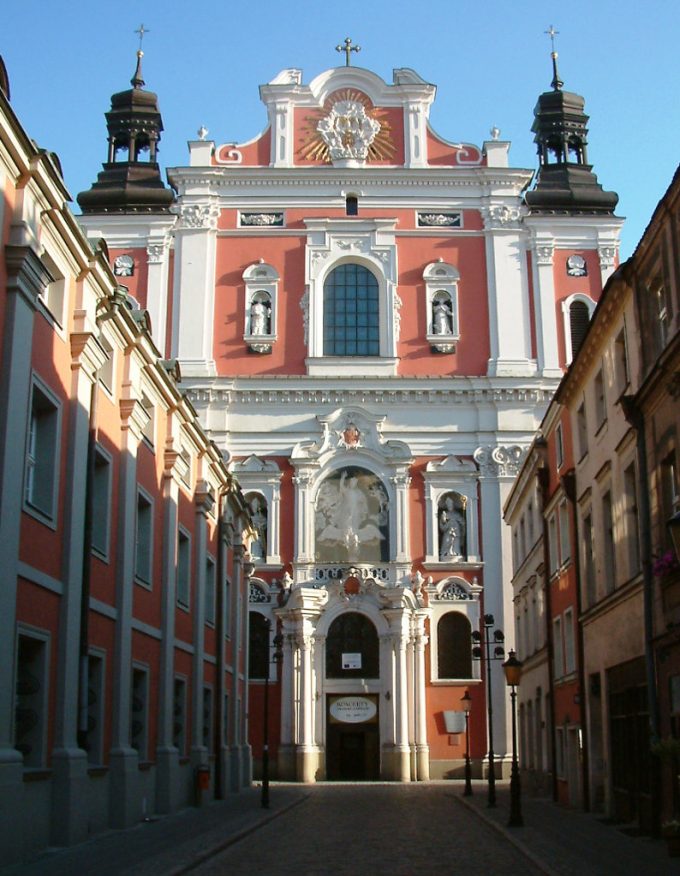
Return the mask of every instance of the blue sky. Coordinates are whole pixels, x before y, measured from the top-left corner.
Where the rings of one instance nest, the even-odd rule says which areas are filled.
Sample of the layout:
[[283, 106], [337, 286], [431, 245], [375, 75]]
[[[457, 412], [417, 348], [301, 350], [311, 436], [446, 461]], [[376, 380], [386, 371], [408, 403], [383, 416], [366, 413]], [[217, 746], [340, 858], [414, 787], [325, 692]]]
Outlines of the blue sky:
[[513, 166], [537, 167], [531, 127], [536, 96], [551, 83], [550, 42], [544, 32], [551, 23], [558, 29], [559, 68], [566, 88], [584, 94], [590, 118], [589, 156], [604, 188], [620, 193], [618, 215], [627, 217], [622, 240], [622, 257], [630, 255], [680, 160], [680, 51], [680, 3], [676, 0], [650, 0], [642, 6], [627, 0], [573, 0], [563, 3], [488, 0], [484, 3], [460, 3], [449, 0], [349, 0], [328, 4], [297, 0], [253, 0], [196, 4], [174, 0], [120, 0], [113, 4], [80, 0], [13, 3], [3, 10], [0, 48], [9, 72], [13, 106], [31, 137], [59, 155], [72, 196], [90, 186], [106, 156], [105, 113], [112, 93], [129, 87], [138, 43], [134, 31], [142, 21], [149, 32], [144, 41], [144, 76], [149, 90], [157, 91], [165, 127], [159, 155], [163, 168], [187, 163], [186, 143], [203, 123], [217, 142], [251, 140], [267, 123], [257, 88], [285, 67], [302, 67], [305, 83], [325, 69], [345, 62], [333, 48], [348, 35], [363, 48], [354, 62], [391, 81], [393, 67], [411, 67], [438, 88], [431, 116], [432, 127], [449, 140], [482, 143], [494, 123], [512, 143], [510, 158]]

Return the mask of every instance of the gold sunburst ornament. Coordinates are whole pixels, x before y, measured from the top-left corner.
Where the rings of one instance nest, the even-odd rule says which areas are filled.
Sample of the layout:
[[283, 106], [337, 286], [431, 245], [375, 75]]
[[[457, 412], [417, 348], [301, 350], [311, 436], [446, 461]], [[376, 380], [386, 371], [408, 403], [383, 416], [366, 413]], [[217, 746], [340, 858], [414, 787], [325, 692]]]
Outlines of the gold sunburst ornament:
[[364, 94], [351, 88], [333, 93], [328, 97], [323, 107], [305, 119], [306, 124], [303, 130], [303, 142], [299, 154], [302, 159], [317, 160], [340, 167], [358, 167], [371, 160], [386, 160], [396, 152], [391, 139], [391, 130], [385, 111], [376, 110]]

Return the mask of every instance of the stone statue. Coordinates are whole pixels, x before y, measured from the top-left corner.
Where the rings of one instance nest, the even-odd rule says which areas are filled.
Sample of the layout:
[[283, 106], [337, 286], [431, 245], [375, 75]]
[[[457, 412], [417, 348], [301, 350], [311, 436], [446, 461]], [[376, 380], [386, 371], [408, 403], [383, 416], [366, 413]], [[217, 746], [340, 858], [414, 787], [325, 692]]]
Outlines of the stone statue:
[[438, 298], [433, 301], [433, 333], [440, 335], [448, 335], [452, 334], [451, 309], [444, 300]]
[[262, 559], [266, 558], [267, 550], [267, 510], [265, 501], [260, 496], [254, 495], [249, 499], [249, 510], [252, 523], [258, 534], [256, 539], [251, 542], [250, 549], [250, 554], [253, 559]]
[[251, 304], [250, 311], [250, 331], [251, 335], [265, 335], [269, 334], [269, 319], [271, 315], [271, 307], [267, 306], [264, 302], [258, 299], [254, 299]]
[[328, 549], [341, 548], [345, 558], [352, 562], [359, 562], [368, 558], [364, 549], [372, 545], [377, 546], [385, 537], [379, 527], [386, 523], [386, 509], [387, 499], [381, 486], [372, 483], [365, 491], [360, 485], [358, 477], [347, 470], [342, 470], [338, 484], [326, 482], [320, 491], [317, 506], [319, 517], [317, 524], [317, 543], [321, 545], [326, 544]]
[[439, 559], [444, 562], [462, 558], [464, 551], [465, 520], [464, 515], [456, 506], [455, 501], [452, 495], [446, 495], [443, 506], [439, 509], [438, 526], [440, 535], [439, 542]]

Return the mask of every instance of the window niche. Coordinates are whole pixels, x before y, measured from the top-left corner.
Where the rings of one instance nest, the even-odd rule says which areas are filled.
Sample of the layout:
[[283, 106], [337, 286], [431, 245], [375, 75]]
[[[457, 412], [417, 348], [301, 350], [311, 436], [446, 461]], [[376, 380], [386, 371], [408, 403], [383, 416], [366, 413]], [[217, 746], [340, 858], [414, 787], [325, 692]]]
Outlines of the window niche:
[[458, 316], [458, 283], [460, 275], [454, 266], [440, 261], [428, 264], [423, 273], [426, 290], [425, 300], [426, 312], [427, 340], [434, 352], [445, 353], [454, 353], [460, 336]]
[[427, 568], [479, 567], [478, 499], [477, 488], [478, 471], [473, 461], [454, 456], [428, 463], [424, 476], [426, 505], [426, 549], [425, 564]]
[[235, 463], [233, 469], [244, 493], [253, 525], [257, 532], [257, 538], [251, 541], [249, 552], [252, 560], [258, 569], [266, 568], [280, 569], [281, 565], [279, 550], [280, 492], [281, 472], [276, 462], [252, 455], [246, 459]]
[[246, 269], [242, 275], [245, 283], [245, 313], [244, 340], [252, 352], [260, 354], [270, 353], [276, 338], [276, 307], [279, 278], [278, 272], [271, 266], [261, 260]]

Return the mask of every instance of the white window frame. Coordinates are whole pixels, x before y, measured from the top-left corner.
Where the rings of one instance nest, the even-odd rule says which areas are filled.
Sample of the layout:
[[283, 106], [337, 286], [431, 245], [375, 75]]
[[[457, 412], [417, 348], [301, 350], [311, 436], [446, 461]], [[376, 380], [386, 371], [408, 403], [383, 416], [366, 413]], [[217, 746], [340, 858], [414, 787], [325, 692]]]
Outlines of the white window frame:
[[[424, 561], [425, 568], [434, 567], [442, 569], [471, 565], [476, 565], [480, 563], [478, 488], [479, 473], [473, 461], [461, 461], [457, 456], [450, 456], [441, 460], [429, 462], [423, 475], [425, 483], [426, 517], [426, 553]], [[467, 560], [450, 563], [439, 559], [438, 509], [440, 500], [448, 492], [456, 492], [466, 498], [466, 520]]]
[[214, 627], [216, 622], [216, 605], [217, 583], [217, 568], [215, 558], [208, 553], [205, 558], [205, 589], [204, 594], [205, 604], [204, 608], [205, 612], [204, 616], [205, 624], [210, 627]]
[[[479, 629], [481, 616], [480, 601], [482, 589], [476, 582], [472, 584], [461, 577], [453, 575], [445, 578], [428, 588], [430, 612], [430, 681], [433, 686], [449, 685], [460, 680], [439, 679], [438, 652], [438, 624], [442, 616], [453, 611], [463, 614], [470, 623], [471, 633]], [[464, 599], [446, 599], [441, 597], [448, 586], [453, 584], [469, 595]], [[481, 681], [481, 660], [472, 658], [472, 678], [464, 681]]]
[[[191, 572], [192, 540], [191, 535], [187, 529], [181, 525], [178, 527], [177, 540], [177, 573], [176, 596], [176, 604], [178, 608], [186, 612], [190, 612], [191, 600]], [[180, 586], [186, 583], [186, 603], [183, 598], [184, 594], [180, 594]], [[184, 565], [186, 559], [186, 574], [183, 579]], [[186, 548], [182, 549], [182, 544], [186, 544]], [[186, 558], [183, 554], [183, 550], [186, 550]]]
[[585, 293], [574, 293], [562, 301], [563, 327], [565, 342], [565, 358], [566, 364], [570, 364], [573, 358], [570, 316], [570, 309], [572, 304], [576, 302], [583, 302], [587, 305], [590, 321], [597, 303]]
[[[135, 583], [148, 589], [152, 589], [153, 577], [154, 544], [154, 522], [155, 510], [153, 497], [142, 487], [138, 483], [137, 488], [137, 497], [135, 511], [135, 542], [134, 575]], [[148, 515], [148, 549], [145, 564], [146, 568], [141, 568], [140, 545], [140, 535], [145, 534], [140, 531], [140, 523], [146, 524], [145, 519], [140, 522], [140, 499], [148, 510], [144, 513]]]
[[[245, 286], [244, 309], [244, 341], [254, 353], [269, 353], [277, 339], [277, 310], [278, 288], [280, 280], [279, 274], [273, 266], [261, 260], [248, 266], [243, 273], [242, 278]], [[251, 308], [255, 300], [263, 295], [268, 296], [270, 310], [269, 319], [269, 332], [265, 334], [253, 334], [251, 327]]]
[[142, 704], [143, 702], [143, 732], [140, 747], [135, 749], [138, 753], [139, 763], [148, 761], [149, 757], [149, 710], [150, 688], [150, 674], [149, 665], [135, 661], [132, 665], [131, 669], [130, 694], [130, 746], [134, 748], [132, 732], [133, 715], [136, 714], [133, 709], [133, 702], [135, 686], [134, 683], [135, 673], [140, 673], [145, 677]]
[[[29, 756], [29, 760], [24, 759], [24, 769], [40, 769], [45, 767], [47, 756], [47, 735], [49, 720], [48, 710], [49, 698], [51, 636], [50, 632], [20, 623], [17, 627], [17, 632], [15, 646], [15, 670], [14, 681], [16, 702], [18, 697], [17, 690], [20, 638], [29, 639], [39, 643], [42, 649], [40, 656], [39, 674], [40, 688], [35, 701], [39, 715], [38, 729], [35, 735], [36, 743], [38, 747], [36, 757]], [[13, 712], [12, 730], [13, 745], [16, 740], [16, 734], [15, 717]]]
[[281, 486], [282, 473], [275, 461], [253, 455], [233, 465], [233, 470], [241, 487], [243, 494], [254, 493], [261, 495], [267, 504], [267, 533], [266, 556], [263, 562], [257, 562], [257, 569], [269, 568], [276, 569], [281, 568], [280, 547], [280, 528]]
[[[56, 525], [61, 449], [62, 403], [37, 375], [33, 373], [28, 409], [24, 483], [23, 509], [32, 516], [54, 529]], [[38, 501], [35, 492], [36, 477], [44, 490], [46, 499]], [[36, 394], [40, 394], [44, 417], [40, 415], [34, 418], [34, 413], [37, 399]], [[40, 437], [35, 429], [40, 429]], [[38, 448], [37, 441], [43, 446]]]
[[[88, 730], [88, 741], [91, 734], [94, 740], [94, 745], [91, 745], [88, 751], [88, 763], [92, 766], [98, 766], [104, 764], [104, 734], [106, 694], [106, 651], [102, 648], [91, 646], [88, 650], [88, 717], [93, 716], [96, 725], [92, 732]], [[91, 667], [91, 661], [99, 662], [98, 696], [94, 703], [89, 704], [89, 689], [93, 689], [93, 683]]]
[[[173, 681], [173, 745], [178, 749], [179, 757], [182, 758], [186, 755], [187, 739], [187, 722], [188, 716], [187, 712], [188, 680], [186, 675], [180, 674], [175, 674]], [[181, 701], [178, 700], [176, 686], [179, 682], [181, 686]], [[179, 733], [175, 733], [175, 724], [180, 722], [181, 728]]]
[[564, 648], [562, 634], [562, 617], [559, 615], [554, 617], [552, 622], [553, 630], [553, 672], [555, 680], [563, 677], [564, 673]]
[[68, 283], [67, 278], [68, 270], [58, 264], [50, 253], [44, 252], [41, 258], [43, 265], [52, 278], [51, 282], [46, 285], [39, 299], [45, 311], [61, 330], [64, 326], [64, 315], [67, 295]]
[[[364, 219], [353, 217], [340, 219], [305, 219], [308, 232], [306, 252], [305, 293], [301, 302], [308, 350], [307, 373], [313, 376], [346, 376], [355, 375], [378, 376], [395, 376], [398, 362], [397, 355], [401, 301], [397, 291], [398, 277], [396, 235], [396, 219]], [[380, 356], [325, 356], [323, 349], [323, 328], [324, 286], [326, 279], [334, 269], [345, 263], [356, 263], [370, 270], [377, 279], [379, 294]]]
[[[93, 515], [91, 548], [93, 553], [105, 562], [109, 562], [112, 497], [112, 481], [113, 461], [112, 457], [101, 445], [96, 444], [95, 451], [94, 479], [92, 484], [93, 494], [93, 502], [92, 509]], [[102, 544], [95, 544], [96, 532], [98, 528], [103, 533]], [[97, 475], [98, 470], [105, 467], [105, 475]], [[104, 484], [98, 479], [101, 477], [106, 479]], [[98, 463], [98, 459], [103, 461], [103, 465]]]
[[568, 675], [574, 672], [576, 668], [575, 637], [574, 620], [573, 609], [570, 607], [564, 611], [564, 665], [565, 673]]
[[[425, 323], [427, 327], [426, 340], [436, 351], [444, 353], [452, 353], [456, 351], [456, 345], [460, 337], [458, 298], [458, 283], [460, 279], [460, 275], [456, 267], [441, 261], [429, 263], [423, 272], [423, 279], [425, 283]], [[452, 333], [447, 335], [435, 334], [432, 317], [434, 300], [440, 293], [445, 293], [449, 298], [451, 305]]]

